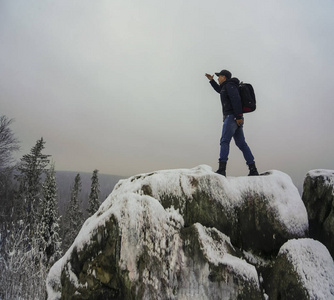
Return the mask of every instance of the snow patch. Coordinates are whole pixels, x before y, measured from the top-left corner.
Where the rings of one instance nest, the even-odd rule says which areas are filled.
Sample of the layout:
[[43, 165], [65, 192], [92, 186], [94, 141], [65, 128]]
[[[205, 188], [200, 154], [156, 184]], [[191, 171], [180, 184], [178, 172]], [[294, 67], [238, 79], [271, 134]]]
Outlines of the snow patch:
[[267, 204], [275, 214], [283, 227], [286, 227], [287, 232], [296, 235], [303, 235], [308, 229], [308, 221], [307, 212], [303, 202], [297, 189], [288, 175], [277, 170], [267, 171], [266, 175], [250, 177], [227, 177], [228, 183], [224, 188], [228, 190], [233, 189], [229, 192], [233, 195], [243, 194], [253, 192], [264, 193]]
[[47, 277], [46, 284], [47, 293], [48, 295], [48, 299], [53, 300], [60, 300], [61, 298], [61, 283], [60, 278], [62, 267], [62, 258], [56, 262], [52, 267]]
[[281, 248], [278, 255], [284, 254], [292, 264], [300, 279], [307, 290], [311, 299], [334, 299], [334, 262], [327, 248], [321, 243], [312, 239], [293, 239], [284, 244]]
[[[308, 172], [306, 176], [313, 178], [322, 177], [323, 177], [324, 181], [325, 184], [333, 187], [334, 185], [334, 170], [322, 169], [316, 169]], [[334, 187], [333, 189], [333, 195], [334, 193]]]
[[210, 228], [210, 230], [214, 230], [221, 240], [221, 243], [217, 243], [211, 236], [210, 231], [199, 223], [196, 223], [195, 226], [199, 234], [199, 239], [201, 243], [202, 250], [204, 254], [210, 262], [217, 266], [220, 264], [228, 266], [235, 271], [235, 272], [246, 280], [250, 280], [259, 288], [258, 276], [257, 272], [254, 266], [249, 264], [244, 260], [230, 254], [226, 248], [225, 244], [228, 244], [230, 248], [234, 249], [230, 241], [230, 238], [225, 235], [214, 228]]

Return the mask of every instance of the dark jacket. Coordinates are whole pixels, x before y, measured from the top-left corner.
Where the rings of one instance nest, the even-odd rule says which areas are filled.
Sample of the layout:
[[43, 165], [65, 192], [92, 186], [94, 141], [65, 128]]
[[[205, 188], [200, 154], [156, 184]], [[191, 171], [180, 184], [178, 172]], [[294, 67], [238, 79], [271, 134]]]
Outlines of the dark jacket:
[[239, 85], [239, 80], [236, 78], [232, 78], [225, 81], [225, 82], [220, 85], [214, 80], [211, 80], [210, 83], [212, 86], [220, 95], [222, 106], [223, 114], [224, 116], [233, 114], [234, 115], [236, 119], [241, 119], [243, 117], [241, 100], [238, 87]]

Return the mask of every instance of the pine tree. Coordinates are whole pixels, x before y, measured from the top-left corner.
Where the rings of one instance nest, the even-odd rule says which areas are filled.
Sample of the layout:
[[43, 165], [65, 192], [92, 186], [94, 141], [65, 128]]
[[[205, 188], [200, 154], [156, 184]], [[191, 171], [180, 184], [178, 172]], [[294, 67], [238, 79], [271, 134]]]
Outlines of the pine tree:
[[60, 258], [61, 254], [61, 240], [59, 232], [61, 227], [59, 225], [60, 219], [58, 211], [57, 190], [55, 171], [54, 165], [52, 165], [48, 173], [43, 185], [43, 191], [41, 221], [39, 225], [40, 230], [41, 244], [41, 249], [45, 254], [44, 264], [49, 268]]
[[79, 230], [83, 223], [83, 214], [80, 208], [79, 195], [81, 191], [81, 179], [80, 174], [77, 174], [74, 181], [74, 184], [71, 191], [71, 197], [68, 208], [66, 216], [65, 224], [64, 225], [65, 227], [63, 231], [63, 242], [64, 250], [70, 247], [79, 231]]
[[45, 263], [43, 247], [43, 239], [40, 233], [43, 226], [40, 226], [43, 210], [41, 178], [49, 163], [48, 155], [41, 154], [45, 143], [42, 137], [31, 150], [30, 154], [24, 155], [18, 168], [19, 173], [16, 177], [20, 186], [18, 191], [17, 200], [22, 208], [20, 218], [13, 221], [8, 231], [3, 251], [4, 263], [0, 268], [2, 273], [2, 282], [4, 299], [45, 299], [45, 285], [40, 283], [45, 282], [47, 267]]
[[21, 212], [21, 216], [30, 227], [31, 230], [40, 218], [40, 202], [42, 186], [41, 181], [41, 177], [49, 163], [49, 155], [42, 154], [44, 147], [45, 142], [42, 137], [41, 139], [37, 141], [35, 146], [31, 149], [30, 153], [23, 156], [19, 165], [18, 170], [20, 174], [16, 176], [16, 178], [20, 184], [19, 191], [19, 199], [25, 203], [21, 203], [21, 207], [23, 204], [23, 212]]
[[93, 215], [98, 209], [100, 205], [99, 199], [99, 195], [100, 191], [99, 187], [98, 170], [94, 170], [93, 173], [91, 180], [92, 181], [91, 185], [91, 189], [89, 197], [89, 202], [88, 204], [89, 206], [87, 210], [89, 216]]

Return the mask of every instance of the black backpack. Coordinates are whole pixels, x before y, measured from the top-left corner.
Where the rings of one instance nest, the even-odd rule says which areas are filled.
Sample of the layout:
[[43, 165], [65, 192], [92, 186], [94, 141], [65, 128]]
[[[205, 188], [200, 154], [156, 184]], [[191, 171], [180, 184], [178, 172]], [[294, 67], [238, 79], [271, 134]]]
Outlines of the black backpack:
[[254, 90], [251, 84], [247, 83], [240, 82], [239, 87], [239, 91], [241, 99], [242, 105], [242, 109], [243, 113], [247, 113], [255, 111], [256, 107], [256, 99], [255, 95]]

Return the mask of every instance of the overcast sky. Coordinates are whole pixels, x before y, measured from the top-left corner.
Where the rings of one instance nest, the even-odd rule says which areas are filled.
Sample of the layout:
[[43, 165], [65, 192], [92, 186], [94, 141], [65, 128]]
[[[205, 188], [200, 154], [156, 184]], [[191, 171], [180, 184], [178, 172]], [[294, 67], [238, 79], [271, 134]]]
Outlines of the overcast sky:
[[[308, 170], [319, 168], [334, 169], [334, 141], [333, 137], [334, 87], [333, 79], [334, 61], [334, 0], [231, 1], [173, 0], [166, 1], [152, 0], [59, 0], [55, 1], [37, 0], [0, 0], [0, 114], [16, 120], [11, 128], [21, 143], [20, 157], [30, 151], [41, 136], [46, 142], [45, 154], [51, 154], [58, 170], [92, 171], [96, 168], [102, 173], [128, 176], [161, 169], [190, 168], [204, 163], [217, 169], [222, 121], [221, 105], [218, 94], [212, 89], [204, 75], [226, 69], [241, 80], [252, 83], [256, 91], [258, 107], [256, 112], [245, 115], [245, 137], [254, 154], [259, 171], [277, 169], [289, 174], [296, 181], [302, 181]], [[232, 142], [227, 174], [237, 176], [248, 174], [242, 154]]]

